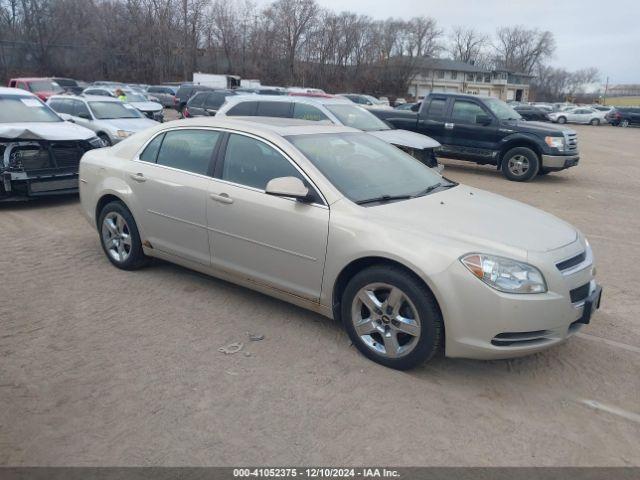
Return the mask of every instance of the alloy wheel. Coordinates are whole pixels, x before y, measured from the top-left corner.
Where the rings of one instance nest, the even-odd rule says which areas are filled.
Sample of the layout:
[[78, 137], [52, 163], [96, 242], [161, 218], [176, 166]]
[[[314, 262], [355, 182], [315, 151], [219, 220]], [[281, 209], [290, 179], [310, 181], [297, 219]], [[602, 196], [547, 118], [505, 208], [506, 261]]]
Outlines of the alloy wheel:
[[409, 354], [417, 345], [421, 332], [421, 323], [417, 309], [406, 294], [400, 288], [384, 283], [373, 283], [367, 285], [358, 291], [352, 302], [351, 317], [355, 331], [365, 345], [378, 354], [390, 358], [398, 358]]
[[530, 167], [529, 159], [526, 156], [517, 154], [511, 157], [508, 161], [508, 168], [511, 173], [515, 176], [520, 177], [525, 175], [528, 171]]
[[101, 230], [103, 244], [107, 252], [112, 259], [119, 263], [125, 262], [131, 254], [132, 248], [132, 241], [129, 227], [123, 216], [116, 212], [109, 212], [104, 218]]

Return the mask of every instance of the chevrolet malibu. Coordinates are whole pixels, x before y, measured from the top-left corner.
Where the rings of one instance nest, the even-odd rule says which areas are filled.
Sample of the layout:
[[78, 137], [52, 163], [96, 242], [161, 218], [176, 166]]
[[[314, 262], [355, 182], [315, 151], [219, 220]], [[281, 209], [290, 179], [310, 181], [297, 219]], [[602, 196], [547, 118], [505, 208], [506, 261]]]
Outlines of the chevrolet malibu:
[[105, 255], [114, 266], [125, 270], [138, 269], [155, 257], [237, 283], [342, 321], [355, 346], [367, 357], [391, 368], [408, 369], [429, 359], [442, 347], [448, 357], [491, 359], [526, 355], [560, 343], [589, 323], [600, 302], [601, 287], [596, 284], [592, 251], [585, 237], [569, 224], [530, 206], [447, 180], [406, 153], [373, 136], [351, 128], [290, 119], [226, 118], [200, 118], [162, 124], [130, 137], [114, 147], [87, 152], [80, 163], [81, 208], [98, 233]]

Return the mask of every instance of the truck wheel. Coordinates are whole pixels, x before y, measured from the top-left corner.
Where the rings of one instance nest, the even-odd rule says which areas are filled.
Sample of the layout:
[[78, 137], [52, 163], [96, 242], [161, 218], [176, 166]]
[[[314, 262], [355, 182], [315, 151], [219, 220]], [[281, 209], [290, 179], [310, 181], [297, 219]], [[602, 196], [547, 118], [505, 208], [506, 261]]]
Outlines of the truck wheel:
[[560, 124], [565, 124], [567, 120], [565, 119], [567, 118], [562, 116], [558, 118], [557, 121]]
[[516, 147], [506, 152], [502, 159], [501, 169], [504, 175], [508, 180], [521, 182], [528, 181], [535, 177], [540, 169], [540, 161], [538, 155], [531, 149], [524, 147]]

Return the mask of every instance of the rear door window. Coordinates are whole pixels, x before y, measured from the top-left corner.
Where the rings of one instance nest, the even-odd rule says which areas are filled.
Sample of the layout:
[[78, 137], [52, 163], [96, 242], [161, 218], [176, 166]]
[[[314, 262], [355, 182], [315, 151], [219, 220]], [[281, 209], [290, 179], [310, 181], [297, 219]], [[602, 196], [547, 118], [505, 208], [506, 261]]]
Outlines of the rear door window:
[[438, 119], [444, 119], [446, 112], [446, 102], [447, 102], [445, 98], [434, 98], [430, 100], [427, 111], [427, 116]]
[[205, 100], [207, 97], [207, 93], [203, 92], [200, 92], [191, 97], [188, 102], [188, 106], [191, 107], [201, 108], [204, 104]]
[[226, 116], [255, 116], [257, 108], [258, 102], [256, 101], [248, 101], [239, 103], [227, 111]]
[[215, 110], [219, 109], [221, 105], [225, 102], [227, 96], [223, 93], [210, 93], [207, 97], [204, 106], [205, 108]]
[[257, 116], [271, 117], [290, 118], [291, 116], [291, 112], [292, 102], [263, 101], [258, 103], [257, 112]]
[[[220, 132], [208, 130], [195, 130], [181, 129], [167, 132], [162, 143], [158, 153], [156, 163], [162, 165], [185, 171], [203, 175], [208, 173], [213, 157], [213, 153], [221, 135]], [[151, 151], [148, 155], [152, 155]]]
[[139, 159], [143, 161], [152, 163], [156, 163], [157, 158], [163, 138], [164, 138], [164, 134], [160, 134], [153, 139], [147, 146], [139, 157]]

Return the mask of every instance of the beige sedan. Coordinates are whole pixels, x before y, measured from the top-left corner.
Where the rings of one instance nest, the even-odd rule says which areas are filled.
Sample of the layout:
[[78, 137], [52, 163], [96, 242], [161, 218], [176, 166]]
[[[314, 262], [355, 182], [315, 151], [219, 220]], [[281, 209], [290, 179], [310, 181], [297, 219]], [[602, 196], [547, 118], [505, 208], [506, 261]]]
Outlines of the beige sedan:
[[548, 214], [518, 202], [449, 181], [402, 151], [368, 134], [353, 129], [288, 119], [234, 118], [203, 118], [167, 123], [134, 135], [114, 147], [87, 152], [80, 164], [80, 188], [82, 209], [99, 234], [106, 257], [117, 267], [128, 270], [144, 266], [150, 257], [157, 257], [252, 288], [341, 321], [357, 348], [372, 360], [397, 369], [408, 369], [431, 358], [443, 346], [446, 356], [485, 359], [526, 355], [562, 342], [588, 322], [599, 305], [601, 289], [594, 280], [593, 256], [587, 240], [575, 228]]

